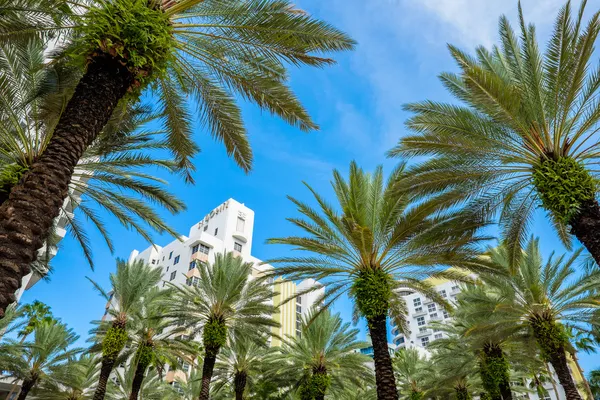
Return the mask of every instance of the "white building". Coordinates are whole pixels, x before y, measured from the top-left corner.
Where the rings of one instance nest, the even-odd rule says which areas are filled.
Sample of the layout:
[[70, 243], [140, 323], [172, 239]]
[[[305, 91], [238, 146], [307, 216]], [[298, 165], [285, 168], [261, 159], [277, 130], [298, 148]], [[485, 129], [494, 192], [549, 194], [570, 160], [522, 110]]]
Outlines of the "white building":
[[[128, 261], [140, 260], [163, 269], [163, 287], [168, 282], [178, 285], [193, 285], [199, 278], [199, 271], [195, 268], [198, 262], [213, 262], [215, 254], [232, 251], [246, 261], [253, 263], [252, 275], [256, 277], [274, 268], [251, 255], [254, 223], [254, 211], [233, 199], [229, 199], [214, 209], [198, 222], [191, 227], [188, 236], [183, 236], [164, 246], [153, 245], [142, 251], [132, 250]], [[288, 298], [304, 291], [310, 287], [319, 286], [314, 292], [306, 293], [283, 305], [274, 318], [280, 322], [283, 327], [273, 329], [274, 334], [284, 337], [299, 334], [298, 323], [302, 315], [308, 312], [318, 298], [323, 294], [325, 289], [315, 280], [306, 280], [297, 285], [292, 282], [286, 282], [279, 280], [274, 286], [275, 295], [273, 301], [276, 306]], [[272, 345], [279, 345], [279, 341], [273, 340]]]

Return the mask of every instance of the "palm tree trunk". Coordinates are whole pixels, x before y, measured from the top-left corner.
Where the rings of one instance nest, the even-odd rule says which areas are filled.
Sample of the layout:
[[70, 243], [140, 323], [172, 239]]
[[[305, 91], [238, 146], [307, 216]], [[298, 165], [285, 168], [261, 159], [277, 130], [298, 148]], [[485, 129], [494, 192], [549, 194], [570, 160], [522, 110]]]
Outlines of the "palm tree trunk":
[[236, 400], [243, 400], [244, 392], [246, 387], [247, 381], [247, 373], [244, 371], [237, 371], [235, 374], [234, 380], [235, 396]]
[[138, 362], [137, 365], [134, 377], [132, 384], [131, 392], [128, 400], [137, 400], [141, 389], [147, 367], [147, 363]]
[[597, 200], [593, 199], [585, 202], [581, 205], [578, 213], [572, 217], [569, 223], [571, 227], [571, 233], [576, 236], [581, 243], [585, 246], [598, 264], [600, 264], [600, 236], [596, 233], [600, 231], [600, 206]]
[[454, 387], [456, 398], [458, 400], [471, 400], [471, 396], [467, 387], [462, 385], [458, 385]]
[[553, 353], [548, 354], [549, 360], [555, 371], [558, 377], [559, 381], [565, 392], [566, 398], [568, 400], [581, 400], [581, 397], [572, 377], [571, 373], [569, 369], [565, 350], [563, 346], [562, 348], [552, 352]]
[[17, 396], [17, 400], [25, 400], [27, 396], [36, 383], [36, 379], [25, 379], [21, 387], [21, 390], [18, 397]]
[[377, 396], [377, 400], [398, 400], [398, 394], [393, 370], [391, 357], [389, 351], [387, 341], [387, 328], [385, 315], [381, 315], [376, 317], [368, 319], [368, 325], [369, 331], [372, 341], [374, 356], [375, 372], [376, 376]]
[[56, 127], [48, 147], [16, 186], [12, 189], [8, 200], [4, 202], [0, 208], [0, 318], [3, 317], [5, 308], [16, 300], [15, 292], [21, 285], [21, 279], [31, 271], [29, 265], [37, 258], [37, 252], [50, 232], [54, 220], [59, 214], [60, 208], [68, 194], [68, 187], [75, 167], [86, 149], [93, 141], [104, 127], [120, 99], [125, 95], [133, 80], [132, 74], [114, 58], [106, 55], [100, 55], [93, 58], [89, 65], [86, 73], [78, 84], [74, 93]]
[[108, 380], [113, 369], [116, 360], [112, 359], [104, 358], [103, 356], [101, 367], [100, 374], [98, 382], [94, 395], [93, 400], [104, 400], [106, 392]]
[[509, 371], [509, 366], [500, 344], [493, 342], [485, 344], [482, 349], [482, 356], [480, 360], [480, 374], [484, 388], [490, 395], [493, 400], [508, 400], [512, 399], [512, 393], [510, 388]]
[[199, 400], [209, 400], [210, 392], [210, 386], [214, 369], [216, 358], [220, 349], [219, 347], [215, 348], [206, 348], [206, 355], [204, 359], [203, 365], [201, 385], [201, 390]]

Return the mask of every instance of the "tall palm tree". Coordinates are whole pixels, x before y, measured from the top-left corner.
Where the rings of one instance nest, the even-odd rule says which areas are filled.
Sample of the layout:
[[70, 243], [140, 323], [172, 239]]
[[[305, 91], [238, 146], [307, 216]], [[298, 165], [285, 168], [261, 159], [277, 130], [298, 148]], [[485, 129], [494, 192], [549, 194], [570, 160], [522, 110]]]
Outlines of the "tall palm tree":
[[51, 373], [52, 369], [73, 359], [82, 350], [77, 348], [70, 348], [77, 341], [78, 337], [73, 331], [60, 322], [53, 320], [54, 321], [45, 322], [38, 324], [33, 334], [33, 340], [21, 344], [16, 342], [14, 345], [19, 347], [20, 351], [20, 362], [15, 364], [13, 368], [8, 372], [9, 377], [16, 379], [21, 380], [21, 388], [17, 398], [19, 400], [24, 400], [35, 387], [42, 384], [48, 380]]
[[[179, 399], [175, 395], [172, 389], [164, 381], [160, 379], [155, 369], [151, 369], [144, 381], [140, 390], [140, 397], [146, 400], [152, 400]], [[135, 368], [115, 371], [115, 381], [111, 380], [106, 393], [107, 400], [125, 400], [130, 398], [134, 379], [135, 379]]]
[[210, 393], [210, 387], [216, 360], [221, 348], [226, 345], [228, 339], [235, 340], [242, 337], [247, 337], [260, 343], [263, 337], [270, 335], [270, 328], [279, 325], [271, 318], [275, 310], [272, 304], [273, 290], [262, 279], [253, 279], [251, 275], [253, 263], [244, 261], [232, 252], [216, 254], [213, 264], [202, 263], [198, 266], [200, 280], [197, 286], [184, 286], [175, 288], [178, 300], [171, 302], [172, 310], [171, 315], [183, 322], [192, 332], [192, 336], [201, 333], [204, 352], [202, 375], [202, 384], [199, 400], [208, 400]]
[[552, 365], [568, 400], [580, 400], [581, 397], [570, 373], [567, 356], [569, 344], [564, 324], [567, 323], [575, 329], [587, 329], [591, 326], [598, 326], [598, 321], [593, 317], [600, 304], [600, 294], [597, 290], [600, 280], [600, 271], [596, 270], [580, 274], [575, 267], [580, 251], [576, 251], [568, 258], [564, 255], [557, 257], [551, 256], [544, 262], [539, 249], [539, 241], [532, 238], [521, 252], [521, 257], [516, 266], [510, 266], [510, 250], [503, 246], [488, 251], [488, 255], [499, 271], [505, 271], [503, 275], [481, 274], [480, 278], [485, 284], [486, 294], [481, 291], [467, 292], [463, 299], [482, 310], [492, 310], [493, 317], [488, 324], [483, 326], [483, 330], [493, 328], [502, 330], [509, 334], [521, 331], [529, 332], [535, 339], [543, 358]]
[[290, 245], [307, 253], [301, 256], [276, 259], [269, 261], [280, 266], [275, 272], [285, 275], [291, 280], [309, 278], [328, 281], [325, 296], [317, 302], [324, 304], [323, 311], [344, 294], [349, 294], [355, 303], [355, 317], [365, 317], [373, 344], [378, 399], [398, 399], [390, 354], [388, 349], [386, 317], [393, 317], [397, 326], [406, 326], [406, 304], [398, 289], [406, 288], [420, 292], [443, 306], [449, 305], [425, 279], [431, 277], [448, 278], [452, 280], [467, 280], [467, 274], [447, 267], [454, 266], [474, 268], [485, 267], [473, 252], [474, 243], [473, 230], [479, 226], [478, 221], [462, 221], [458, 215], [437, 215], [426, 202], [409, 208], [410, 196], [400, 189], [404, 173], [403, 164], [394, 171], [385, 182], [381, 166], [372, 174], [363, 171], [352, 161], [347, 181], [336, 169], [332, 183], [339, 211], [307, 184], [318, 205], [318, 209], [313, 209], [310, 205], [290, 197], [303, 217], [288, 219], [306, 235], [272, 239], [268, 242]]
[[490, 49], [478, 47], [475, 55], [470, 55], [450, 45], [450, 52], [461, 72], [440, 74], [442, 83], [461, 103], [455, 104], [426, 101], [406, 105], [405, 109], [413, 114], [406, 124], [416, 134], [402, 137], [390, 155], [433, 156], [414, 168], [410, 188], [416, 193], [426, 196], [443, 193], [440, 205], [453, 207], [462, 202], [472, 212], [498, 216], [513, 265], [518, 260], [536, 207], [543, 206], [564, 243], [568, 245], [572, 234], [587, 248], [596, 261], [600, 263], [600, 242], [596, 234], [600, 226], [600, 207], [596, 199], [596, 188], [598, 153], [597, 127], [600, 120], [600, 106], [596, 101], [600, 86], [598, 67], [592, 64], [595, 45], [600, 29], [600, 14], [596, 11], [587, 23], [583, 18], [587, 0], [583, 0], [575, 18], [569, 1], [558, 14], [548, 46], [542, 54], [539, 48], [534, 25], [527, 25], [519, 5], [520, 36], [515, 32], [505, 16], [501, 17], [499, 29], [501, 44]]
[[100, 361], [97, 357], [90, 355], [83, 355], [78, 358], [52, 368], [49, 379], [40, 386], [40, 390], [36, 392], [35, 398], [39, 400], [84, 400], [89, 399], [94, 392], [100, 370]]
[[214, 392], [233, 392], [236, 400], [243, 400], [245, 395], [251, 388], [255, 380], [260, 378], [265, 368], [265, 357], [270, 353], [265, 339], [262, 343], [258, 343], [254, 340], [245, 337], [241, 337], [234, 340], [229, 340], [227, 346], [223, 347], [219, 354], [215, 365], [214, 374], [215, 381]]
[[428, 381], [431, 382], [430, 380], [435, 372], [433, 364], [416, 349], [401, 349], [395, 354], [393, 362], [394, 370], [398, 380], [399, 388], [400, 392], [406, 396], [409, 400], [421, 400], [426, 394]]
[[[144, 171], [148, 167], [158, 168], [170, 173], [180, 172], [175, 161], [155, 156], [154, 151], [167, 150], [167, 146], [162, 142], [162, 132], [150, 131], [145, 128], [159, 116], [147, 106], [123, 103], [115, 112], [96, 140], [86, 151], [73, 172], [69, 186], [68, 198], [63, 202], [59, 219], [81, 246], [84, 254], [92, 267], [91, 247], [87, 237], [84, 221], [96, 227], [112, 252], [113, 245], [109, 232], [96, 212], [100, 209], [115, 217], [122, 225], [138, 231], [146, 240], [151, 241], [148, 227], [160, 233], [176, 234], [157, 213], [154, 206], [162, 207], [173, 214], [185, 208], [184, 204], [165, 189], [166, 182]], [[76, 69], [56, 62], [45, 68], [45, 56], [46, 44], [39, 38], [32, 38], [23, 46], [0, 46], [0, 156], [0, 205], [6, 200], [13, 186], [17, 184], [21, 177], [44, 152], [52, 136], [52, 132], [80, 76]], [[51, 249], [51, 234], [46, 240], [46, 251]], [[75, 207], [78, 212], [73, 216]]]
[[350, 329], [350, 324], [343, 322], [339, 314], [332, 315], [328, 310], [320, 313], [310, 312], [302, 318], [302, 332], [300, 336], [289, 337], [280, 350], [274, 354], [275, 360], [274, 364], [277, 368], [277, 374], [292, 379], [293, 386], [297, 387], [301, 399], [316, 400], [323, 400], [325, 397], [351, 387], [357, 389], [366, 384], [372, 379], [372, 373], [368, 363], [372, 360], [358, 351], [365, 343], [357, 341], [358, 329]]
[[45, 153], [37, 159], [0, 209], [0, 278], [2, 282], [1, 311], [13, 300], [10, 296], [18, 287], [18, 280], [8, 278], [9, 271], [15, 270], [24, 275], [46, 236], [67, 194], [72, 172], [87, 148], [96, 138], [121, 100], [134, 101], [145, 87], [150, 87], [164, 121], [167, 141], [181, 166], [192, 170], [191, 158], [198, 150], [192, 138], [192, 111], [186, 105], [186, 96], [193, 98], [192, 106], [212, 135], [224, 143], [228, 153], [245, 170], [251, 169], [252, 155], [240, 111], [234, 97], [238, 95], [279, 116], [292, 125], [307, 131], [319, 128], [287, 85], [287, 63], [322, 67], [334, 63], [322, 53], [353, 49], [354, 41], [340, 31], [298, 9], [286, 0], [110, 0], [10, 0], [3, 0], [0, 4], [5, 11], [0, 26], [0, 40], [20, 41], [37, 33], [47, 36], [58, 36], [67, 43], [67, 54], [86, 69], [55, 128]]
[[107, 292], [94, 282], [90, 280], [94, 287], [107, 302], [107, 318], [106, 323], [110, 325], [103, 334], [97, 337], [101, 341], [99, 345], [102, 355], [101, 368], [97, 386], [93, 400], [104, 400], [108, 380], [117, 360], [129, 339], [129, 325], [136, 309], [140, 307], [144, 300], [156, 287], [160, 283], [162, 276], [162, 269], [150, 267], [142, 261], [136, 261], [130, 264], [118, 259], [115, 273], [110, 274], [111, 290]]

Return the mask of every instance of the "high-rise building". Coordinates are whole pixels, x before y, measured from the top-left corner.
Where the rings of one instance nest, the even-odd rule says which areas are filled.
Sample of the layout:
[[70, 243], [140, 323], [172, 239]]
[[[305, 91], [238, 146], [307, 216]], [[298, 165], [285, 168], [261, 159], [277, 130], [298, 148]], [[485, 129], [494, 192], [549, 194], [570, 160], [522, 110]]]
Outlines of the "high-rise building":
[[[195, 285], [199, 279], [199, 273], [196, 267], [199, 262], [213, 262], [215, 254], [232, 251], [245, 261], [253, 263], [252, 276], [257, 277], [274, 269], [270, 265], [264, 264], [257, 258], [251, 255], [254, 223], [254, 211], [233, 199], [229, 199], [214, 209], [190, 228], [188, 236], [183, 236], [162, 247], [155, 244], [142, 251], [132, 250], [128, 261], [140, 260], [163, 269], [163, 286], [170, 282], [176, 285]], [[297, 284], [279, 279], [275, 282], [273, 303], [277, 306], [290, 297], [295, 298], [281, 306], [274, 318], [282, 325], [272, 330], [275, 335], [284, 338], [289, 335], [293, 336], [299, 333], [298, 321], [314, 304], [325, 289], [315, 280], [307, 280]], [[305, 292], [308, 287], [318, 287], [314, 292], [306, 293], [296, 297], [296, 294]], [[280, 340], [274, 337], [271, 343], [275, 345], [281, 344]]]

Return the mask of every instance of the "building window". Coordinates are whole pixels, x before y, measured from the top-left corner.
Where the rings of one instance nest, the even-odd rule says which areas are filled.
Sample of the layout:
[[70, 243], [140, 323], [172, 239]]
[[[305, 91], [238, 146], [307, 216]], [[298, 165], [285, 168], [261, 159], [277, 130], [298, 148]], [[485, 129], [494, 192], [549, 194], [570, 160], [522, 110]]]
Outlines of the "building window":
[[203, 230], [205, 233], [208, 229], [208, 225], [205, 225], [203, 229]]
[[423, 311], [422, 307], [416, 307], [415, 309], [415, 313], [418, 313]]
[[192, 254], [193, 254], [197, 253], [199, 248], [199, 244], [197, 244], [193, 246], [192, 249]]
[[401, 337], [396, 340], [397, 344], [401, 344], [405, 342], [405, 338], [403, 337]]
[[176, 275], [177, 272], [175, 271], [173, 271], [170, 276], [170, 281], [173, 281], [175, 279]]
[[194, 287], [198, 287], [199, 283], [199, 278], [197, 277], [193, 277], [192, 279], [192, 283]]
[[443, 297], [446, 298], [447, 296], [446, 290], [442, 290], [438, 293]]
[[199, 251], [204, 254], [208, 255], [209, 253], [210, 247], [207, 246], [203, 244], [199, 244]]
[[188, 372], [190, 368], [190, 364], [189, 364], [185, 362], [183, 362], [182, 366], [182, 370], [186, 372]]
[[169, 260], [172, 258], [173, 252], [171, 251], [169, 255]]
[[234, 250], [238, 252], [241, 252], [242, 250], [242, 245], [240, 243], [234, 242]]
[[458, 291], [459, 290], [459, 286], [457, 285], [452, 287], [452, 291]]
[[180, 259], [180, 256], [179, 255], [175, 257], [174, 261], [174, 265], [178, 264]]
[[419, 333], [425, 333], [427, 332], [427, 328], [423, 327], [422, 327], [420, 328], [419, 329]]
[[302, 309], [301, 305], [296, 305], [297, 314], [298, 313], [302, 313]]
[[218, 233], [218, 228], [215, 228], [214, 235], [216, 236]]
[[435, 312], [436, 310], [436, 305], [434, 304], [428, 304], [428, 312]]
[[417, 317], [417, 325], [420, 326], [424, 326], [425, 324], [425, 317]]
[[448, 312], [444, 310], [443, 313], [444, 318], [450, 318], [449, 314]]
[[152, 265], [155, 265], [156, 264], [156, 260], [154, 259], [152, 259], [151, 262]]
[[416, 307], [421, 306], [422, 302], [421, 304], [421, 300], [420, 298], [416, 298], [414, 299], [413, 300], [414, 306]]
[[302, 304], [301, 299], [301, 298], [299, 295], [296, 299], [296, 300], [298, 304]]
[[191, 261], [193, 262], [190, 262], [188, 271], [189, 270], [191, 270], [195, 268], [196, 266], [196, 261]]
[[166, 272], [170, 271], [169, 270], [169, 266], [166, 267]]
[[166, 260], [165, 259], [165, 256], [163, 256], [162, 261]]
[[243, 218], [239, 217], [237, 219], [236, 231], [240, 232], [244, 232], [245, 225], [245, 221]]
[[441, 334], [436, 334], [434, 335], [434, 339], [442, 339], [442, 334], [440, 333]]
[[187, 286], [191, 286], [192, 284], [192, 278], [187, 278], [186, 280], [186, 284]]
[[433, 319], [438, 318], [438, 314], [436, 313], [432, 313], [431, 315], [430, 313], [430, 318]]
[[422, 338], [421, 339], [421, 343], [423, 347], [427, 347], [429, 343], [429, 337], [424, 337]]

